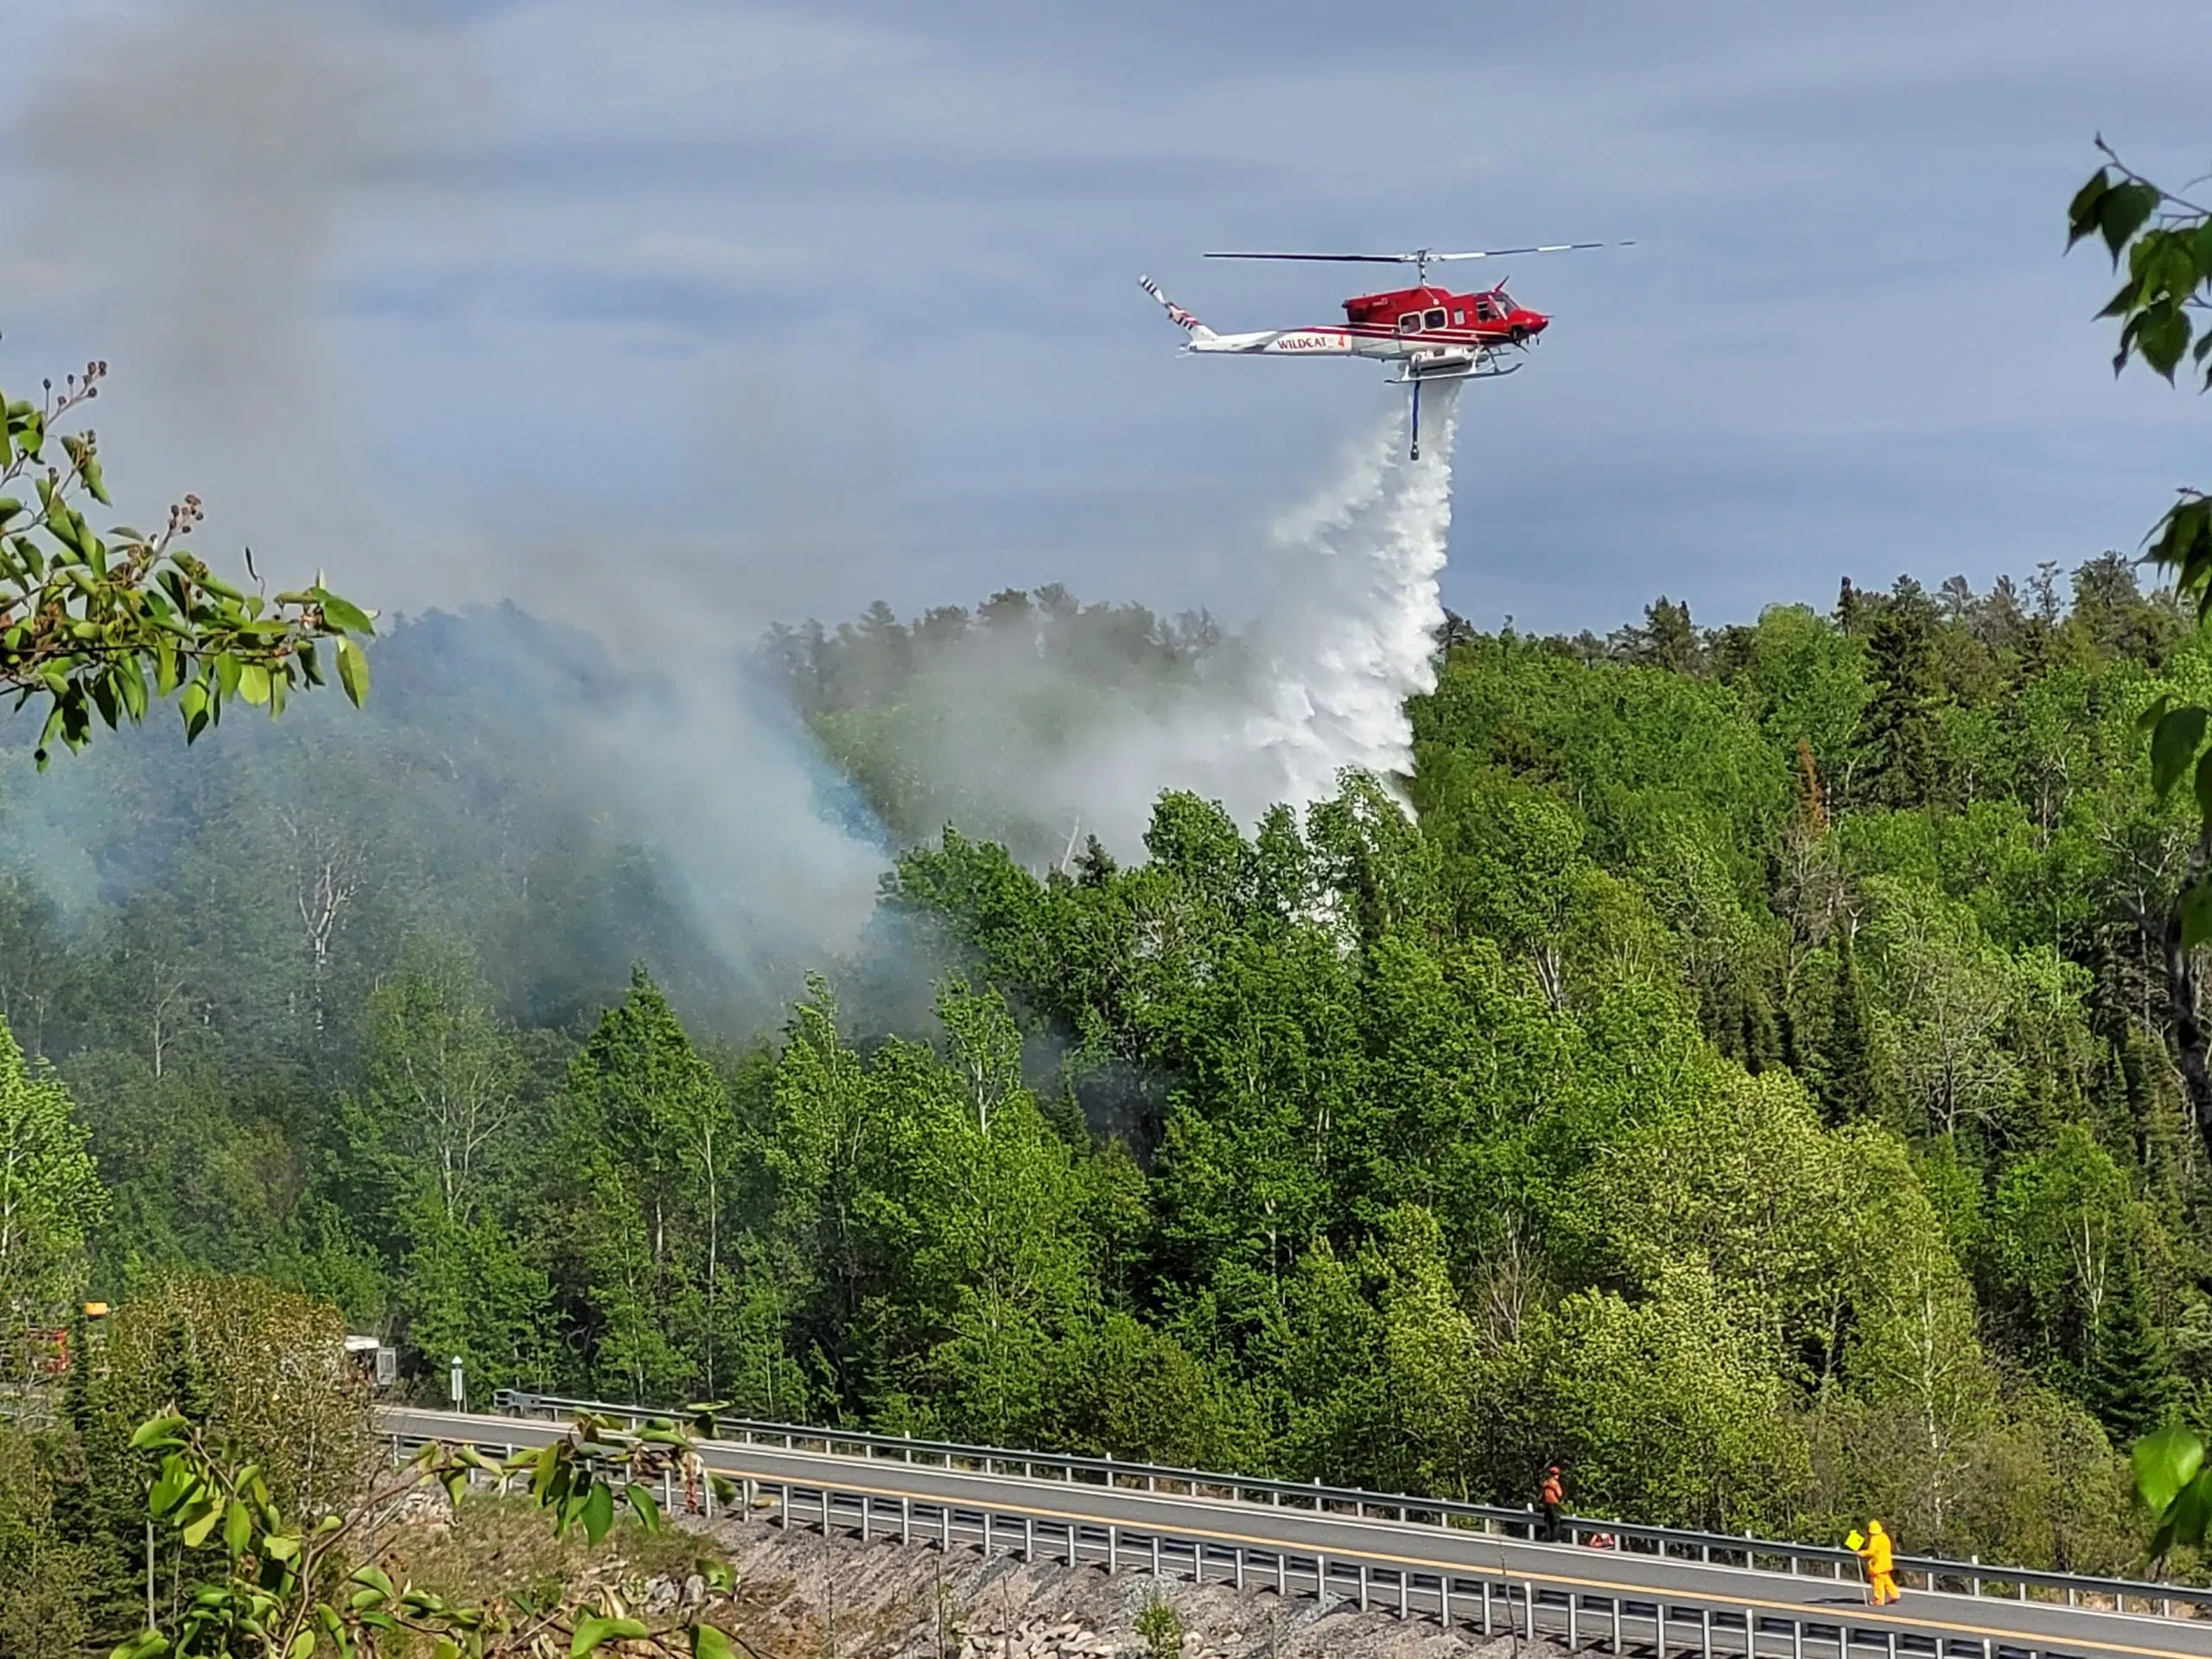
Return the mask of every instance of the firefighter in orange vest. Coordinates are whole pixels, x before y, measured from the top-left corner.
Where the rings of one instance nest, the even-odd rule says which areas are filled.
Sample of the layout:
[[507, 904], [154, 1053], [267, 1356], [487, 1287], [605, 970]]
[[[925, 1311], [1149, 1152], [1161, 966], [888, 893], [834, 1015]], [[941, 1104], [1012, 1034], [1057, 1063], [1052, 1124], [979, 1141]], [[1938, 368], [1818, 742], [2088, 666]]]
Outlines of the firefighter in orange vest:
[[1560, 1467], [1553, 1464], [1548, 1469], [1540, 1488], [1539, 1503], [1543, 1517], [1542, 1536], [1545, 1541], [1560, 1542], [1563, 1495]]
[[1877, 1606], [1902, 1599], [1895, 1580], [1892, 1542], [1878, 1518], [1867, 1522], [1867, 1535], [1856, 1552], [1865, 1563], [1872, 1588], [1872, 1603]]

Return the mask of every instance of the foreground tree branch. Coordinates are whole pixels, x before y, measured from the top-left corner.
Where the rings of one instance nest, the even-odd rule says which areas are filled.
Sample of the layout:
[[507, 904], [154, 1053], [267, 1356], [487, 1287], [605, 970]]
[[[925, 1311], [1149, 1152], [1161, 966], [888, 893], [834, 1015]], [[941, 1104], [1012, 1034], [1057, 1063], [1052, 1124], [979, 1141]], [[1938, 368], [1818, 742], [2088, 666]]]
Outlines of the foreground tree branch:
[[[328, 590], [320, 573], [310, 587], [270, 595], [232, 587], [181, 545], [205, 517], [199, 498], [187, 494], [152, 535], [125, 524], [97, 534], [83, 508], [111, 505], [94, 431], [55, 429], [98, 395], [108, 365], [94, 360], [56, 392], [49, 380], [38, 400], [0, 398], [0, 698], [13, 693], [15, 709], [46, 704], [35, 753], [42, 770], [56, 738], [74, 751], [90, 741], [95, 715], [111, 730], [122, 721], [142, 721], [150, 702], [175, 695], [188, 742], [217, 721], [232, 697], [281, 714], [289, 691], [323, 683], [322, 644], [330, 645], [340, 683], [356, 706], [366, 696], [369, 672], [361, 642], [373, 635], [372, 614]], [[247, 574], [260, 586], [249, 549]]]
[[[434, 1484], [457, 1503], [474, 1477], [523, 1481], [531, 1499], [552, 1516], [556, 1536], [578, 1526], [595, 1545], [611, 1528], [620, 1505], [655, 1532], [664, 1523], [650, 1484], [662, 1476], [693, 1471], [691, 1437], [673, 1422], [653, 1422], [631, 1433], [591, 1415], [578, 1416], [564, 1438], [500, 1462], [468, 1447], [432, 1444], [343, 1510], [311, 1520], [283, 1515], [259, 1471], [213, 1447], [201, 1427], [173, 1411], [140, 1425], [131, 1446], [162, 1457], [149, 1492], [148, 1514], [193, 1549], [219, 1543], [226, 1566], [221, 1576], [199, 1585], [170, 1628], [156, 1624], [114, 1649], [110, 1659], [159, 1659], [162, 1655], [306, 1659], [319, 1652], [364, 1659], [425, 1639], [441, 1659], [505, 1655], [586, 1656], [612, 1642], [627, 1653], [696, 1659], [735, 1659], [744, 1644], [696, 1614], [678, 1622], [640, 1618], [608, 1591], [538, 1603], [523, 1591], [485, 1606], [466, 1605], [392, 1576], [391, 1537], [401, 1523], [402, 1499]], [[727, 1567], [715, 1571], [717, 1589], [733, 1588]]]

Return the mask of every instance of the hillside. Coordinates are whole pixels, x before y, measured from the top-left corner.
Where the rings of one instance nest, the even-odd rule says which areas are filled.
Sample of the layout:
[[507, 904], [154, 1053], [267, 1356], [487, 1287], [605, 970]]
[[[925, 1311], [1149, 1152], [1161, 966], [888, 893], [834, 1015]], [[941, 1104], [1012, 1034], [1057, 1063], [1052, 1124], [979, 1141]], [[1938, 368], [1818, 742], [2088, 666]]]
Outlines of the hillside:
[[[2198, 1026], [2196, 963], [2164, 945], [2196, 830], [2187, 803], [2153, 801], [2134, 716], [2161, 689], [2212, 690], [2204, 646], [2109, 556], [2058, 585], [1864, 593], [1709, 632], [1670, 603], [1604, 639], [1448, 632], [1434, 695], [1417, 700], [1411, 819], [1370, 779], [1311, 810], [1240, 827], [1196, 795], [1161, 798], [1140, 861], [1045, 830], [1010, 855], [1014, 808], [892, 766], [917, 725], [1041, 722], [1080, 746], [1083, 721], [1002, 702], [1027, 688], [944, 667], [987, 623], [949, 613], [772, 638], [763, 663], [852, 781], [829, 830], [900, 847], [859, 944], [736, 964], [706, 936], [650, 824], [563, 735], [574, 676], [618, 674], [513, 613], [412, 623], [381, 650], [370, 715], [315, 706], [186, 753], [158, 732], [0, 796], [0, 995], [18, 1039], [60, 1065], [112, 1200], [94, 1241], [97, 1283], [118, 1296], [177, 1263], [254, 1270], [328, 1295], [423, 1354], [464, 1354], [477, 1390], [510, 1382], [823, 1418], [1520, 1502], [1554, 1459], [1582, 1512], [1814, 1536], [1879, 1511], [1914, 1550], [2118, 1567], [2136, 1548], [2114, 1446], [2174, 1408], [2202, 1418], [2212, 1361], [2202, 1103], [2182, 1082]], [[1116, 695], [1204, 674], [1233, 649], [1205, 626], [1081, 607], [1097, 624], [1054, 658], [1054, 683]], [[338, 830], [364, 879], [320, 935], [299, 849]]]

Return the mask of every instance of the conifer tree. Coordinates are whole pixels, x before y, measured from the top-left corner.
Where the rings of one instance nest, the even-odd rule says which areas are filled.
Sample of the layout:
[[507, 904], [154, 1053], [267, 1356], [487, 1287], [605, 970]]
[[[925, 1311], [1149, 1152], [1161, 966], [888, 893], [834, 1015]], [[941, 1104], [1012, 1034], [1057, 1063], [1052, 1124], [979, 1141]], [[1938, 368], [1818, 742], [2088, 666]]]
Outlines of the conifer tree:
[[1867, 799], [1892, 807], [1923, 806], [1936, 790], [1939, 767], [1939, 719], [1946, 692], [1937, 652], [1936, 607], [1917, 584], [1906, 578], [1884, 606], [1868, 636], [1868, 669], [1877, 689], [1866, 718], [1865, 785]]
[[2115, 1284], [2094, 1329], [2084, 1387], [2087, 1402], [2117, 1444], [2124, 1446], [2158, 1427], [2170, 1414], [2177, 1397], [2177, 1380], [2166, 1344], [2153, 1317], [2148, 1289], [2133, 1250], [2121, 1255]]
[[1834, 969], [1825, 1032], [1812, 1065], [1816, 1093], [1832, 1125], [1860, 1121], [1885, 1123], [1895, 1121], [1895, 1101], [1875, 1041], [1869, 1002], [1854, 955], [1852, 928], [1847, 925], [1837, 930]]

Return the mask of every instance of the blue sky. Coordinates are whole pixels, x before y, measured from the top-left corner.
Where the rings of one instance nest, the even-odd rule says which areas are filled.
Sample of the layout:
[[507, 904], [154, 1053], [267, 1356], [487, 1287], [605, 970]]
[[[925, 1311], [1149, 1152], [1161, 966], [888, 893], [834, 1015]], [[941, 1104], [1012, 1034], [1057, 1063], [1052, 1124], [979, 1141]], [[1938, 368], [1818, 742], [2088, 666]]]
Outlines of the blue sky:
[[2115, 385], [2097, 309], [2111, 285], [2100, 256], [2060, 257], [2062, 213], [2101, 129], [2145, 168], [2184, 180], [2211, 166], [2212, 135], [2190, 124], [2203, 61], [2202, 9], [2180, 3], [1554, 4], [1028, 3], [725, 5], [677, 0], [391, 5], [82, 0], [68, 8], [9, 8], [0, 92], [12, 115], [0, 197], [18, 232], [0, 257], [0, 373], [10, 385], [98, 353], [116, 367], [101, 412], [112, 476], [138, 496], [196, 486], [211, 501], [210, 552], [245, 539], [280, 568], [321, 563], [370, 601], [411, 608], [505, 594], [621, 633], [678, 605], [693, 626], [747, 633], [775, 615], [850, 613], [880, 594], [904, 610], [1058, 580], [1089, 595], [1245, 613], [1266, 578], [1263, 526], [1302, 496], [1385, 395], [1374, 365], [1192, 361], [1135, 283], [1141, 270], [1217, 327], [1326, 320], [1357, 278], [1326, 268], [1221, 265], [1197, 257], [1214, 245], [1397, 246], [1634, 237], [1637, 249], [1511, 263], [1514, 292], [1557, 321], [1523, 374], [1469, 391], [1446, 601], [1487, 626], [1606, 629], [1663, 590], [1717, 623], [1779, 598], [1829, 602], [1839, 578], [1990, 576], [2133, 544], [2178, 482], [2202, 478], [2205, 408], [2136, 372]]

